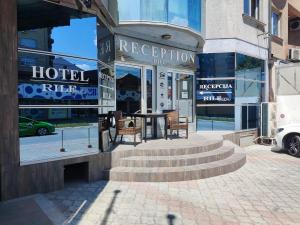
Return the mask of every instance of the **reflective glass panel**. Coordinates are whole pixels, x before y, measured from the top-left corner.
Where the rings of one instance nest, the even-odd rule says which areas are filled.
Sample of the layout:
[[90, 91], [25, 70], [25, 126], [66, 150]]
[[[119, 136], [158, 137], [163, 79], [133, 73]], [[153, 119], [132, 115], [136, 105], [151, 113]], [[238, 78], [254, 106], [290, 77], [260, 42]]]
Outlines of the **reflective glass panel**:
[[235, 74], [237, 78], [249, 79], [254, 80], [259, 80], [264, 81], [265, 79], [265, 61], [260, 59], [237, 53], [236, 56], [236, 70]]
[[152, 1], [146, 0], [141, 0], [141, 20], [154, 21], [167, 22], [167, 1], [165, 0], [150, 0]]
[[152, 98], [153, 84], [153, 74], [152, 70], [148, 69], [146, 71], [146, 80], [147, 84], [146, 82], [147, 90], [147, 109], [151, 109], [153, 110]]
[[148, 21], [168, 23], [190, 28], [197, 31], [201, 31], [201, 0], [118, 0], [118, 4], [119, 16], [120, 21]]
[[120, 110], [125, 113], [134, 113], [140, 110], [141, 110], [141, 69], [132, 67], [122, 66], [116, 66], [116, 98], [117, 110]]
[[[118, 4], [119, 20], [122, 21], [134, 20], [137, 21], [141, 19], [140, 10], [141, 12], [141, 4], [140, 0], [118, 0]], [[146, 1], [149, 2], [153, 2], [151, 1]]]
[[234, 130], [235, 128], [234, 115], [234, 106], [213, 106], [211, 107], [198, 107], [197, 110], [197, 130], [200, 131], [205, 131], [210, 130], [208, 131], [219, 130]]
[[201, 7], [202, 1], [200, 0], [189, 0], [188, 3], [188, 17], [189, 27], [198, 31], [201, 31], [201, 18], [202, 14], [201, 11]]
[[197, 71], [197, 78], [206, 78], [227, 77], [234, 77], [235, 73], [235, 53], [211, 53], [209, 54], [200, 54], [198, 55], [199, 67]]
[[168, 11], [168, 19], [169, 23], [170, 23], [182, 26], [188, 26], [188, 0], [169, 0]]

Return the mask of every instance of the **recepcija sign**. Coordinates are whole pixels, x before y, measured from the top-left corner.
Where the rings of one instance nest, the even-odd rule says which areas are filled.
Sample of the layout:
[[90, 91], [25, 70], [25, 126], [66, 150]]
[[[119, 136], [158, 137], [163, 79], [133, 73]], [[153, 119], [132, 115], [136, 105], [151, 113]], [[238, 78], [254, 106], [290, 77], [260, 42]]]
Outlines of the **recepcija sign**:
[[230, 104], [234, 103], [234, 81], [232, 80], [225, 80], [227, 81], [219, 80], [201, 80], [197, 81], [197, 99], [198, 103], [203, 104]]
[[194, 52], [168, 46], [158, 44], [147, 41], [131, 38], [123, 36], [116, 36], [116, 47], [117, 59], [123, 61], [132, 61], [150, 63], [148, 64], [165, 66], [167, 65], [172, 66], [194, 68], [195, 66], [195, 54]]

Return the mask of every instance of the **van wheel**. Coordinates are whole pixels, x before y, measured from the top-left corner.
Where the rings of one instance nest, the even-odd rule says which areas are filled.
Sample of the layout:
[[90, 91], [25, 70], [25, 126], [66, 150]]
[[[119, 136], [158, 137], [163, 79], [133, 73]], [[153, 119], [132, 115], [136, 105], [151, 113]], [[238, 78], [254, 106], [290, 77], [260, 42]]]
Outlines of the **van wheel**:
[[44, 136], [48, 134], [48, 132], [47, 128], [40, 128], [37, 130], [37, 134], [40, 136]]
[[297, 156], [296, 157], [300, 156], [300, 137], [298, 135], [294, 135], [290, 137], [287, 142], [288, 153], [293, 156]]

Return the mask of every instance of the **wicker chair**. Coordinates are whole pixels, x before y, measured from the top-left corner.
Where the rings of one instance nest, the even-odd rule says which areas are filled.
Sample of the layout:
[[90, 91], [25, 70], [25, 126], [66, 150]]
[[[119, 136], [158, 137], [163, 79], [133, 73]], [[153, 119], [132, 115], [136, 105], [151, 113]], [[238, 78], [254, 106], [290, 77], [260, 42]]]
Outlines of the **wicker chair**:
[[[170, 128], [170, 135], [172, 135], [173, 131], [176, 130], [177, 130], [177, 134], [179, 137], [179, 130], [186, 130], [186, 139], [188, 139], [188, 117], [179, 117], [179, 113], [175, 111], [172, 111], [167, 113], [168, 125], [169, 130]], [[185, 122], [180, 122], [180, 118], [184, 118], [185, 120]]]
[[116, 123], [116, 133], [114, 141], [115, 144], [116, 142], [117, 136], [120, 135], [121, 135], [121, 141], [122, 143], [123, 135], [133, 135], [134, 137], [134, 146], [136, 146], [136, 136], [139, 132], [141, 134], [142, 129], [141, 126], [137, 126], [137, 121], [135, 117], [132, 119], [128, 119], [122, 116], [122, 112], [121, 111], [118, 111], [114, 112], [114, 115]]

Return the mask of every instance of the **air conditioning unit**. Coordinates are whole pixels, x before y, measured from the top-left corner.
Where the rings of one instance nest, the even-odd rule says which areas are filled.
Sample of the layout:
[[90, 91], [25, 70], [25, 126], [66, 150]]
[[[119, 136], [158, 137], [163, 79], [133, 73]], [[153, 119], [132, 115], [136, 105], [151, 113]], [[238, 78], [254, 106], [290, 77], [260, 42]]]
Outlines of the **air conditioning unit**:
[[290, 50], [289, 48], [289, 59], [293, 61], [300, 61], [300, 49], [291, 48]]
[[289, 30], [292, 31], [299, 31], [300, 29], [300, 18], [299, 18], [289, 21]]

